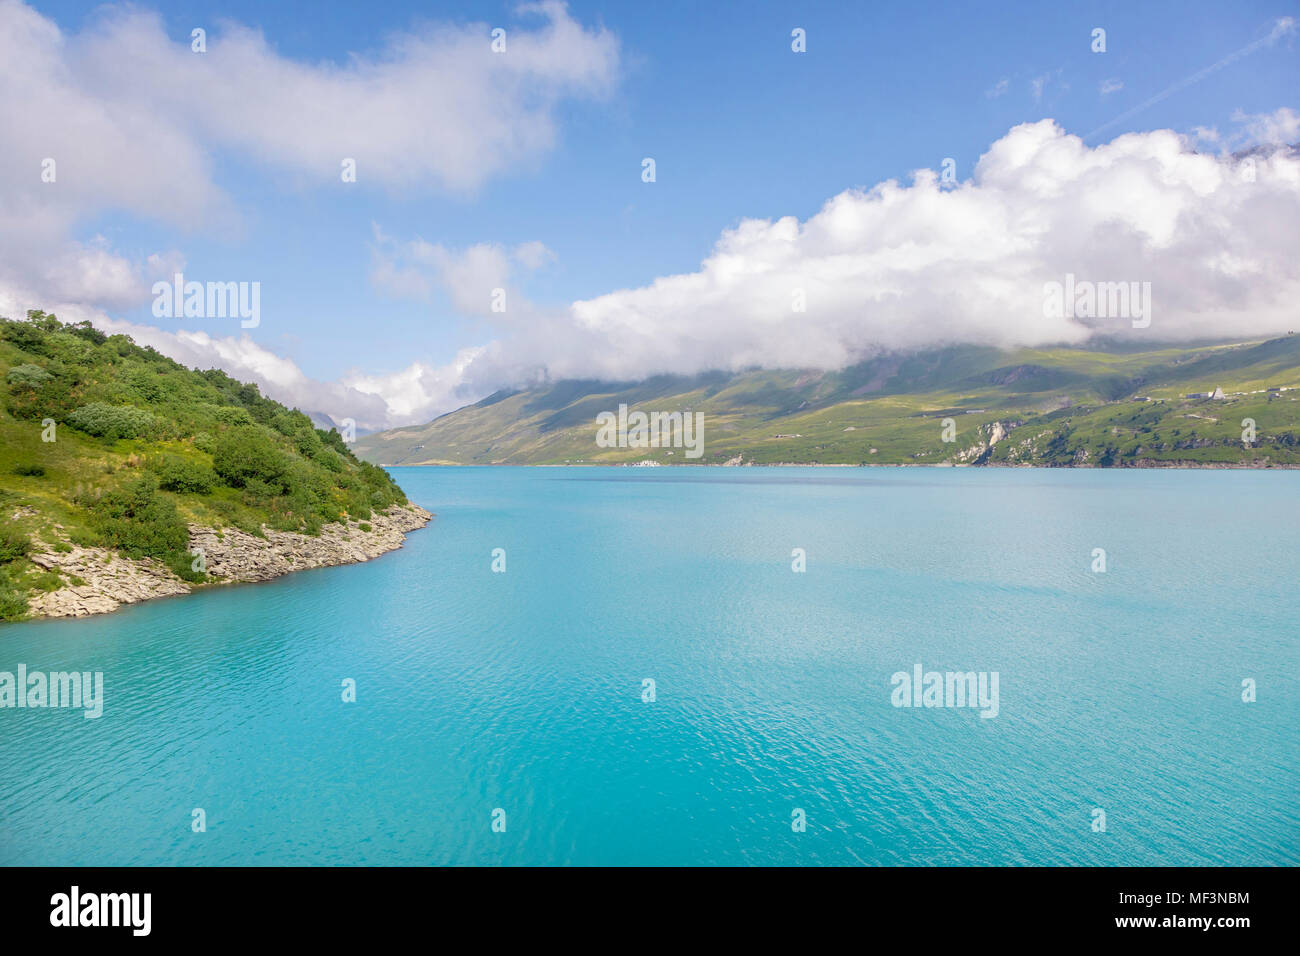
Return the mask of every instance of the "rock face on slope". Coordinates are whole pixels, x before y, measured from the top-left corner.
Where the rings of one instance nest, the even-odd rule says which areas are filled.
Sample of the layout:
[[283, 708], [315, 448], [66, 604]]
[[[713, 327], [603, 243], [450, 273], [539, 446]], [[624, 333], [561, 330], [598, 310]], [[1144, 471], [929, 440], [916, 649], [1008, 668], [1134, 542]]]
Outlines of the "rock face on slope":
[[[231, 528], [219, 530], [195, 525], [190, 526], [190, 550], [214, 583], [265, 581], [297, 570], [367, 561], [402, 546], [406, 533], [425, 526], [433, 515], [416, 504], [396, 505], [364, 522], [351, 521], [326, 525], [318, 537], [264, 528], [264, 538]], [[57, 571], [71, 584], [31, 599], [31, 617], [85, 616], [115, 610], [120, 606], [154, 598], [187, 593], [195, 588], [153, 559], [129, 560], [103, 548], [74, 548], [67, 552], [43, 552], [31, 556], [32, 561], [45, 569]]]
[[221, 532], [207, 528], [191, 527], [190, 548], [202, 556], [206, 572], [218, 582], [244, 582], [265, 581], [296, 570], [366, 561], [402, 546], [406, 533], [424, 526], [433, 515], [415, 505], [393, 506], [387, 513], [373, 515], [369, 521], [329, 524], [315, 537], [266, 529], [264, 539], [230, 527]]
[[957, 454], [957, 461], [961, 463], [983, 463], [993, 447], [1008, 436], [1012, 430], [1020, 426], [1023, 422], [1017, 421], [1007, 422], [995, 421], [979, 427], [980, 441], [976, 444]]
[[50, 552], [33, 554], [30, 559], [40, 567], [57, 572], [72, 583], [53, 592], [42, 593], [31, 600], [29, 607], [31, 617], [53, 617], [84, 616], [112, 611], [123, 605], [153, 598], [188, 593], [192, 586], [178, 577], [168, 568], [154, 559], [133, 560], [124, 558], [107, 549], [75, 547], [68, 553]]

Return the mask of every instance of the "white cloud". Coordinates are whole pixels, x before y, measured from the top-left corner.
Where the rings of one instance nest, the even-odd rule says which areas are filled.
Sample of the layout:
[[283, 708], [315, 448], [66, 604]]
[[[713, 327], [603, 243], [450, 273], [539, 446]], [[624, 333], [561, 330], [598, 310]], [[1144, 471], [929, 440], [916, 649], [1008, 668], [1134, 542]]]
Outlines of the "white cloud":
[[490, 24], [432, 25], [392, 36], [386, 48], [373, 56], [352, 56], [344, 63], [303, 63], [280, 56], [258, 31], [231, 22], [209, 36], [205, 55], [167, 37], [157, 16], [128, 7], [111, 8], [79, 42], [77, 71], [105, 100], [147, 105], [181, 129], [322, 183], [338, 182], [342, 158], [357, 159], [358, 181], [405, 187], [433, 184], [456, 190], [471, 190], [489, 178], [552, 147], [556, 136], [555, 108], [563, 97], [602, 97], [612, 90], [619, 63], [618, 41], [605, 30], [587, 30], [571, 18], [563, 3], [551, 1], [519, 5], [517, 13], [527, 26], [510, 25], [506, 53], [491, 51]]
[[[555, 254], [543, 243], [536, 240], [525, 242], [511, 249], [497, 243], [479, 243], [458, 251], [418, 238], [401, 243], [386, 234], [374, 224], [374, 239], [371, 246], [371, 282], [376, 290], [390, 298], [429, 301], [434, 289], [440, 286], [456, 311], [466, 316], [494, 316], [501, 320], [530, 311], [532, 307], [511, 281], [517, 266], [533, 272], [555, 260]], [[501, 301], [505, 307], [504, 313], [493, 310], [494, 301]], [[504, 300], [497, 300], [498, 290], [505, 290]]]
[[1259, 147], [1293, 146], [1300, 142], [1300, 112], [1284, 107], [1270, 113], [1248, 114], [1240, 110], [1235, 111], [1231, 118], [1234, 127], [1226, 132], [1221, 132], [1215, 127], [1193, 127], [1190, 136], [1198, 144], [1207, 147], [1216, 147], [1224, 156]]
[[[507, 52], [492, 53], [489, 24], [426, 24], [391, 37], [383, 51], [337, 63], [305, 63], [283, 57], [256, 31], [231, 22], [209, 31], [207, 53], [192, 53], [189, 38], [170, 39], [159, 15], [126, 5], [101, 8], [78, 34], [64, 34], [52, 20], [16, 0], [0, 0], [0, 274], [0, 315], [22, 316], [28, 308], [46, 309], [69, 321], [89, 320], [107, 331], [122, 331], [189, 366], [221, 368], [286, 403], [379, 427], [427, 417], [468, 400], [466, 367], [487, 349], [466, 350], [444, 368], [418, 363], [390, 376], [351, 375], [332, 383], [310, 379], [297, 365], [247, 338], [169, 331], [117, 321], [108, 314], [149, 302], [151, 284], [184, 268], [184, 256], [173, 248], [131, 255], [115, 252], [103, 237], [79, 242], [75, 230], [95, 217], [114, 210], [180, 230], [239, 233], [239, 209], [216, 183], [217, 162], [228, 152], [309, 184], [337, 185], [343, 158], [356, 159], [358, 188], [472, 190], [507, 169], [535, 161], [555, 142], [559, 110], [567, 99], [606, 97], [617, 82], [621, 51], [613, 34], [579, 25], [560, 2], [526, 3], [516, 8], [518, 23], [507, 20]], [[467, 312], [480, 302], [485, 284], [503, 283], [513, 265], [539, 269], [552, 256], [538, 241], [509, 250], [488, 243], [459, 253], [425, 243], [408, 244], [403, 264], [375, 255], [374, 285], [401, 297], [427, 298], [435, 281]], [[41, 179], [53, 159], [53, 183]]]
[[514, 249], [513, 256], [521, 265], [530, 270], [536, 270], [556, 260], [555, 254], [541, 241], [533, 240], [521, 244]]
[[[1049, 120], [1015, 127], [981, 158], [970, 181], [942, 190], [933, 171], [920, 170], [910, 186], [891, 181], [838, 194], [810, 219], [746, 220], [725, 232], [697, 272], [661, 277], [646, 286], [607, 293], [557, 313], [537, 313], [467, 370], [468, 375], [524, 378], [542, 366], [555, 378], [575, 376], [632, 379], [660, 373], [750, 366], [839, 368], [881, 349], [913, 349], [960, 342], [1005, 346], [1083, 343], [1098, 334], [1128, 335], [1152, 342], [1280, 334], [1293, 327], [1300, 277], [1300, 159], [1283, 151], [1257, 159], [1255, 182], [1245, 181], [1231, 158], [1194, 153], [1173, 131], [1130, 134], [1091, 149]], [[1068, 273], [1094, 281], [1150, 281], [1155, 314], [1150, 329], [1135, 331], [1128, 320], [1106, 321], [1043, 317], [1043, 285]], [[807, 312], [793, 311], [796, 289], [806, 294]]]
[[[238, 234], [239, 208], [216, 184], [217, 160], [227, 151], [317, 185], [337, 184], [344, 156], [357, 162], [357, 186], [468, 191], [505, 170], [537, 159], [554, 144], [558, 112], [565, 100], [610, 95], [619, 73], [619, 44], [610, 32], [583, 27], [556, 1], [519, 5], [516, 24], [507, 20], [507, 52], [491, 53], [489, 24], [427, 25], [393, 36], [378, 55], [309, 64], [281, 57], [258, 32], [231, 22], [208, 32], [208, 53], [193, 53], [187, 38], [169, 39], [159, 15], [128, 6], [102, 8], [79, 34], [64, 34], [52, 20], [14, 0], [0, 2], [0, 220], [0, 315], [20, 316], [32, 307], [129, 335], [190, 366], [216, 367], [257, 384], [279, 401], [375, 427], [422, 419], [468, 400], [465, 367], [486, 349], [466, 350], [442, 368], [418, 362], [392, 376], [351, 375], [336, 383], [312, 380], [294, 363], [246, 337], [224, 337], [123, 323], [108, 315], [149, 301], [152, 282], [186, 267], [177, 249], [122, 255], [101, 236], [78, 242], [75, 229], [105, 212], [118, 211], [180, 230]], [[510, 249], [488, 244], [458, 252], [416, 241], [401, 266], [376, 256], [375, 284], [404, 297], [425, 297], [437, 281], [462, 311], [487, 306], [483, 288], [506, 284], [511, 267], [540, 268], [553, 256], [539, 241]]]
[[[424, 421], [496, 390], [549, 376], [634, 380], [655, 374], [751, 367], [841, 368], [883, 349], [905, 350], [964, 343], [1009, 347], [1084, 343], [1098, 335], [1116, 335], [1150, 343], [1282, 334], [1293, 326], [1300, 285], [1300, 157], [1286, 149], [1256, 156], [1254, 182], [1242, 176], [1232, 156], [1196, 153], [1171, 130], [1129, 134], [1092, 148], [1048, 120], [1014, 127], [981, 157], [970, 180], [945, 190], [932, 170], [918, 170], [910, 186], [891, 181], [834, 196], [810, 219], [745, 220], [725, 231], [700, 269], [550, 310], [527, 304], [500, 326], [500, 338], [479, 349], [464, 350], [440, 369], [418, 362], [390, 375], [351, 374], [338, 383], [313, 382], [291, 363], [246, 340], [134, 327], [132, 335], [189, 364], [219, 366], [264, 385], [268, 394], [301, 407], [356, 418], [363, 426]], [[482, 283], [506, 280], [512, 263], [545, 260], [536, 250], [484, 245], [457, 252], [417, 240], [400, 245], [377, 234], [404, 267], [476, 308]], [[1068, 274], [1095, 282], [1151, 281], [1154, 315], [1149, 329], [1134, 330], [1127, 318], [1106, 321], [1044, 316], [1044, 285]], [[1289, 130], [1285, 114], [1259, 128]], [[807, 312], [793, 310], [796, 289], [806, 296]]]
[[[209, 32], [207, 53], [192, 53], [189, 38], [170, 39], [159, 15], [130, 6], [102, 7], [79, 34], [64, 34], [52, 20], [14, 0], [0, 0], [0, 287], [12, 296], [114, 310], [146, 303], [152, 282], [169, 274], [156, 268], [180, 257], [173, 249], [135, 257], [74, 239], [78, 226], [114, 210], [179, 229], [236, 234], [241, 227], [238, 209], [216, 183], [215, 166], [229, 152], [307, 184], [338, 185], [342, 159], [356, 159], [358, 188], [471, 190], [509, 168], [536, 161], [555, 142], [558, 111], [566, 99], [606, 97], [616, 83], [621, 53], [612, 33], [583, 27], [555, 0], [518, 6], [519, 26], [507, 20], [507, 51], [492, 53], [489, 24], [428, 24], [392, 36], [383, 51], [337, 63], [306, 63], [283, 57], [256, 31], [231, 22]], [[42, 181], [45, 160], [53, 160], [54, 182]]]
[[453, 361], [442, 367], [436, 367], [423, 363], [414, 363], [401, 371], [386, 375], [369, 375], [355, 373], [342, 380], [345, 386], [363, 394], [380, 398], [384, 403], [387, 419], [394, 422], [407, 423], [426, 421], [446, 411], [481, 398], [486, 392], [467, 383], [465, 374], [475, 359], [484, 354], [485, 348], [460, 350]]
[[1282, 108], [1270, 114], [1248, 114], [1238, 111], [1232, 117], [1233, 121], [1241, 126], [1239, 145], [1290, 145], [1300, 143], [1300, 112], [1287, 108]]
[[1009, 91], [1010, 81], [1008, 77], [1003, 77], [985, 92], [986, 98], [997, 98], [1005, 94]]
[[1116, 78], [1109, 78], [1102, 81], [1099, 86], [1099, 91], [1100, 95], [1105, 96], [1120, 91], [1124, 88], [1124, 83], [1120, 80]]
[[[170, 331], [113, 319], [99, 311], [69, 306], [54, 311], [64, 321], [88, 321], [109, 334], [122, 333], [188, 366], [201, 369], [220, 368], [237, 379], [257, 383], [265, 395], [306, 412], [331, 416], [337, 424], [351, 417], [360, 429], [368, 430], [427, 420], [445, 411], [482, 397], [483, 392], [475, 392], [465, 382], [465, 370], [483, 348], [462, 350], [448, 365], [439, 367], [417, 362], [394, 374], [375, 376], [353, 371], [335, 383], [310, 378], [292, 361], [260, 345], [247, 336], [213, 336], [201, 331]], [[6, 314], [6, 302], [0, 296], [0, 314]], [[23, 314], [11, 309], [8, 314]]]
[[[158, 17], [127, 6], [110, 8], [73, 36], [21, 3], [0, 4], [0, 314], [19, 315], [30, 306], [126, 332], [189, 365], [221, 367], [283, 401], [374, 427], [421, 420], [540, 374], [620, 379], [754, 365], [835, 368], [885, 348], [908, 349], [963, 342], [1008, 346], [1083, 342], [1099, 333], [1139, 334], [1125, 326], [1042, 317], [1042, 285], [1070, 273], [1099, 281], [1151, 281], [1156, 315], [1143, 337], [1162, 341], [1275, 334], [1291, 327], [1300, 297], [1300, 162], [1288, 151], [1258, 156], [1253, 183], [1243, 179], [1231, 157], [1192, 153], [1172, 131], [1130, 134], [1093, 149], [1048, 121], [1016, 127], [990, 147], [968, 182], [943, 190], [932, 172], [838, 194], [810, 219], [745, 220], [725, 231], [699, 269], [549, 310], [532, 305], [517, 289], [520, 270], [542, 269], [555, 255], [537, 240], [512, 247], [488, 242], [457, 250], [417, 238], [398, 242], [375, 228], [371, 282], [387, 295], [420, 300], [444, 292], [457, 310], [498, 323], [498, 338], [439, 367], [417, 362], [389, 375], [353, 373], [334, 383], [310, 379], [297, 365], [247, 338], [125, 325], [105, 313], [148, 300], [150, 283], [185, 264], [177, 249], [124, 254], [100, 238], [77, 240], [77, 227], [114, 209], [180, 229], [238, 229], [236, 209], [217, 184], [214, 167], [227, 151], [307, 183], [336, 184], [342, 157], [358, 160], [359, 187], [471, 189], [507, 168], [534, 161], [551, 146], [562, 100], [606, 95], [616, 81], [618, 43], [605, 31], [584, 29], [555, 2], [524, 8], [525, 26], [508, 26], [508, 53], [490, 53], [487, 25], [426, 26], [394, 38], [380, 55], [308, 65], [279, 55], [259, 33], [231, 24], [212, 32], [206, 55], [167, 37]], [[1237, 116], [1238, 130], [1220, 137], [1221, 148], [1296, 141], [1297, 113]], [[1169, 89], [1178, 89], [1295, 29], [1282, 19], [1267, 37]], [[1036, 99], [1059, 81], [1059, 69], [1031, 81]], [[506, 315], [489, 310], [493, 288], [508, 290]], [[57, 159], [57, 182], [41, 182], [42, 159]], [[796, 289], [807, 297], [807, 312], [792, 311]], [[1007, 92], [1005, 78], [988, 95]]]

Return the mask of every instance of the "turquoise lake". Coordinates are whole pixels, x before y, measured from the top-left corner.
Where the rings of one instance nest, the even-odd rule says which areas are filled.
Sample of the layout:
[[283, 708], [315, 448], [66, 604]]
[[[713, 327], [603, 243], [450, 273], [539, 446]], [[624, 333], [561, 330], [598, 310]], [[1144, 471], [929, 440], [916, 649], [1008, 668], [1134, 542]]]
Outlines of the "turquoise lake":
[[[372, 561], [138, 605], [102, 617], [0, 625], [0, 669], [103, 671], [105, 704], [99, 720], [73, 710], [0, 709], [0, 863], [79, 865], [452, 864], [1297, 865], [1300, 854], [1300, 471], [708, 468], [393, 468], [409, 497], [438, 515], [399, 550]], [[998, 716], [984, 719], [977, 708], [894, 707], [892, 674], [927, 670], [999, 674]], [[193, 809], [205, 810], [207, 832], [191, 831]], [[356, 680], [357, 701], [343, 702], [342, 681]], [[793, 549], [806, 552], [806, 572], [792, 571]], [[1095, 548], [1105, 549], [1106, 572], [1093, 572]], [[491, 570], [496, 548], [505, 549], [505, 573]], [[1257, 700], [1242, 701], [1244, 680], [1255, 681]], [[1094, 809], [1105, 811], [1105, 832], [1094, 832]]]

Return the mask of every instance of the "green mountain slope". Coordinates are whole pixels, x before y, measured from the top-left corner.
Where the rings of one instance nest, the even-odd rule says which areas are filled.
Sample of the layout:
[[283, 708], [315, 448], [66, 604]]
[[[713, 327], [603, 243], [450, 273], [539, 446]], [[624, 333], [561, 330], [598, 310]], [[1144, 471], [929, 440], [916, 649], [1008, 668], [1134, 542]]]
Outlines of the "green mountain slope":
[[[912, 355], [886, 355], [835, 373], [788, 370], [655, 378], [639, 383], [564, 382], [525, 391], [500, 393], [423, 425], [390, 430], [361, 438], [353, 447], [361, 458], [386, 464], [612, 464], [653, 460], [664, 464], [773, 463], [841, 464], [1240, 465], [1300, 465], [1300, 335], [1270, 341], [1136, 352], [1127, 350], [949, 348]], [[620, 403], [641, 411], [703, 413], [703, 455], [692, 463], [679, 448], [602, 448], [597, 445], [597, 414], [617, 411]], [[1247, 448], [1242, 441], [1244, 418], [1254, 421], [1255, 439]], [[1188, 393], [1209, 393], [1221, 387], [1225, 399], [1186, 399]]]
[[160, 560], [188, 582], [204, 581], [187, 551], [187, 524], [239, 529], [263, 537], [263, 526], [317, 536], [325, 524], [346, 517], [364, 519], [407, 498], [383, 470], [356, 458], [335, 430], [318, 430], [307, 416], [261, 396], [256, 386], [243, 384], [218, 371], [194, 372], [122, 335], [106, 336], [86, 323], [68, 326], [43, 313], [31, 312], [27, 321], [0, 320], [0, 616], [0, 620], [22, 617], [33, 589], [54, 591], [71, 583], [27, 560], [36, 550], [70, 551], [73, 546], [108, 548], [128, 558]]

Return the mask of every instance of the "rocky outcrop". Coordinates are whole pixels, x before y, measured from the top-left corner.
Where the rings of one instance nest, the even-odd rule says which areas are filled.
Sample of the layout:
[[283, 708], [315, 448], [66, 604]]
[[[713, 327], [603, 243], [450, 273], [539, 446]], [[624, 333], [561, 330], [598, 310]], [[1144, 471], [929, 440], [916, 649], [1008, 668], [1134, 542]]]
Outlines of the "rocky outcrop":
[[32, 617], [79, 617], [112, 611], [123, 605], [159, 597], [187, 593], [192, 588], [160, 562], [152, 559], [133, 560], [124, 558], [107, 549], [74, 547], [71, 551], [38, 553], [30, 556], [32, 562], [42, 568], [59, 573], [69, 583], [55, 591], [41, 593], [29, 602], [29, 612]]
[[395, 507], [364, 522], [353, 521], [326, 525], [317, 537], [265, 529], [263, 538], [235, 529], [191, 528], [190, 547], [208, 575], [218, 582], [251, 582], [268, 580], [293, 571], [366, 561], [402, 546], [406, 533], [424, 526], [433, 515], [415, 505]]
[[980, 437], [979, 442], [960, 452], [955, 456], [955, 460], [960, 463], [969, 463], [982, 464], [986, 462], [989, 454], [994, 446], [1008, 437], [1011, 431], [1023, 424], [1019, 421], [1001, 422], [999, 420], [979, 426], [978, 430]]
[[[364, 521], [327, 524], [317, 536], [265, 529], [263, 538], [233, 528], [219, 529], [190, 525], [190, 548], [197, 570], [204, 570], [214, 583], [265, 581], [298, 570], [366, 561], [402, 546], [406, 533], [424, 526], [433, 515], [417, 505], [397, 505]], [[49, 551], [31, 555], [31, 560], [41, 568], [59, 573], [68, 583], [58, 590], [40, 594], [29, 602], [32, 617], [76, 617], [113, 611], [120, 606], [154, 598], [187, 593], [195, 588], [155, 559], [129, 560], [106, 549], [74, 547], [68, 552]]]

